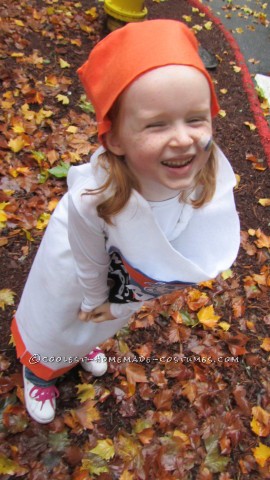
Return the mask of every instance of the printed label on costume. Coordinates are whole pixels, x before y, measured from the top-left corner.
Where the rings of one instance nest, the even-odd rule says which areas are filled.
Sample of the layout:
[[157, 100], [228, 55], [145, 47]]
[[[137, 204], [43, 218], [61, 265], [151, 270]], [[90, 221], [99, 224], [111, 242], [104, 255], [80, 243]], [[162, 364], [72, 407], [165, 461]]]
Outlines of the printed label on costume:
[[167, 282], [158, 281], [147, 276], [142, 272], [132, 267], [121, 255], [120, 251], [112, 246], [109, 252], [111, 260], [110, 263], [108, 277], [108, 282], [110, 289], [109, 301], [116, 303], [126, 303], [132, 301], [144, 301], [170, 293], [173, 291], [185, 288], [193, 284], [190, 283], [185, 283], [177, 281]]

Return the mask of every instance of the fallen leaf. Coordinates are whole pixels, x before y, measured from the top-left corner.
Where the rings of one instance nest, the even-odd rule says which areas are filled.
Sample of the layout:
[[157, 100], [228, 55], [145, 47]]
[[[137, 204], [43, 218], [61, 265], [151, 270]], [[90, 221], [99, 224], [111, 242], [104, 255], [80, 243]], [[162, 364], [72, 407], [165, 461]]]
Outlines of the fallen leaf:
[[114, 444], [110, 438], [99, 440], [98, 440], [96, 446], [92, 449], [89, 451], [91, 452], [105, 460], [108, 460], [114, 456], [115, 454]]
[[14, 297], [16, 294], [16, 293], [9, 289], [4, 289], [0, 290], [0, 308], [3, 310], [5, 310], [5, 306], [10, 306], [14, 305]]
[[263, 468], [270, 457], [270, 447], [260, 442], [258, 446], [256, 448], [252, 449], [254, 457], [257, 463]]
[[71, 66], [68, 62], [61, 58], [60, 57], [59, 62], [60, 66], [62, 69], [67, 68], [69, 68]]
[[197, 314], [200, 323], [207, 327], [208, 328], [214, 328], [217, 324], [217, 323], [221, 316], [215, 315], [213, 305], [210, 305], [210, 306], [202, 308]]
[[254, 406], [252, 409], [252, 413], [253, 417], [251, 422], [250, 423], [252, 430], [255, 434], [259, 436], [268, 437], [270, 434], [270, 413], [263, 409], [262, 407], [258, 406]]
[[270, 206], [270, 199], [268, 198], [262, 198], [260, 199], [259, 199], [258, 203], [264, 207]]
[[268, 352], [270, 352], [270, 337], [267, 337], [263, 339], [263, 341], [260, 346], [262, 349]]

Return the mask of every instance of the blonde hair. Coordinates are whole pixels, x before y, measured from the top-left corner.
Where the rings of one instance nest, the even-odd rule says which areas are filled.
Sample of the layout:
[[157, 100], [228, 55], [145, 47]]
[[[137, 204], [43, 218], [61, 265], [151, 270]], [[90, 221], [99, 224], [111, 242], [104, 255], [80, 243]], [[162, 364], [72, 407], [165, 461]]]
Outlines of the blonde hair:
[[[133, 189], [140, 191], [140, 186], [139, 182], [132, 173], [126, 163], [124, 157], [117, 156], [108, 150], [99, 156], [100, 165], [107, 171], [108, 177], [105, 183], [99, 188], [91, 190], [86, 190], [85, 194], [101, 194], [111, 191], [111, 194], [98, 204], [97, 209], [98, 216], [104, 220], [108, 224], [113, 224], [112, 217], [119, 213], [126, 205], [131, 195]], [[200, 208], [211, 200], [215, 192], [216, 186], [216, 173], [217, 169], [216, 150], [216, 146], [213, 144], [209, 159], [206, 164], [197, 175], [193, 188], [187, 192], [183, 191], [179, 196], [179, 201], [192, 204], [193, 208]], [[187, 197], [198, 187], [201, 187], [196, 199], [191, 200]]]

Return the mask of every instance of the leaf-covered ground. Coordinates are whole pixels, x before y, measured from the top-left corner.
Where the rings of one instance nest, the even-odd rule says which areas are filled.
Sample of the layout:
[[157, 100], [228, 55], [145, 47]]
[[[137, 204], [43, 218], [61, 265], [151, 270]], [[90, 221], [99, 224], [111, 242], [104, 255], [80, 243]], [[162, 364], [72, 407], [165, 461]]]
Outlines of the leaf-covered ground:
[[[1, 269], [0, 288], [1, 342], [0, 371], [0, 413], [1, 417], [0, 474], [4, 480], [15, 477], [32, 480], [113, 480], [211, 480], [270, 479], [270, 386], [269, 373], [270, 331], [269, 289], [270, 283], [269, 260], [269, 193], [267, 163], [243, 87], [241, 73], [229, 46], [220, 32], [208, 19], [183, 0], [147, 1], [150, 18], [175, 18], [185, 21], [193, 28], [203, 46], [216, 55], [219, 63], [213, 74], [222, 109], [215, 123], [216, 139], [232, 162], [239, 183], [235, 193], [242, 226], [242, 244], [239, 256], [231, 269], [212, 281], [160, 299], [141, 311], [127, 328], [104, 344], [109, 360], [109, 372], [97, 380], [77, 368], [59, 381], [60, 397], [55, 421], [45, 427], [28, 418], [23, 405], [21, 369], [9, 340], [9, 325], [38, 245], [51, 213], [65, 190], [65, 174], [69, 165], [84, 162], [96, 147], [96, 127], [90, 106], [85, 99], [74, 70], [85, 60], [92, 45], [107, 33], [102, 2], [92, 0], [73, 2], [66, 0], [1, 0], [0, 69], [1, 89], [0, 144], [0, 259]], [[257, 11], [247, 13], [230, 1], [224, 8], [237, 8], [241, 15], [254, 15], [254, 26], [263, 19], [267, 28], [263, 5], [259, 1]], [[270, 112], [264, 101], [262, 108], [266, 115]]]

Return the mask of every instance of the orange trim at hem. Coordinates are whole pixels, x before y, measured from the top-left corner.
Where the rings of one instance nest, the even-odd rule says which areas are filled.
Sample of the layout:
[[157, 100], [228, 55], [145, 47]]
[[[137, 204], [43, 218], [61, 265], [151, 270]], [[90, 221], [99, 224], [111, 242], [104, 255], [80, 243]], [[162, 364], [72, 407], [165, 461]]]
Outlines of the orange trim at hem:
[[27, 351], [26, 347], [21, 337], [15, 316], [12, 321], [11, 327], [11, 331], [16, 345], [17, 357], [21, 362], [25, 366], [31, 370], [35, 375], [44, 380], [51, 380], [59, 377], [73, 368], [76, 364], [72, 364], [67, 367], [62, 368], [57, 370], [53, 370], [46, 366], [40, 363], [33, 363], [33, 358], [36, 356]]

